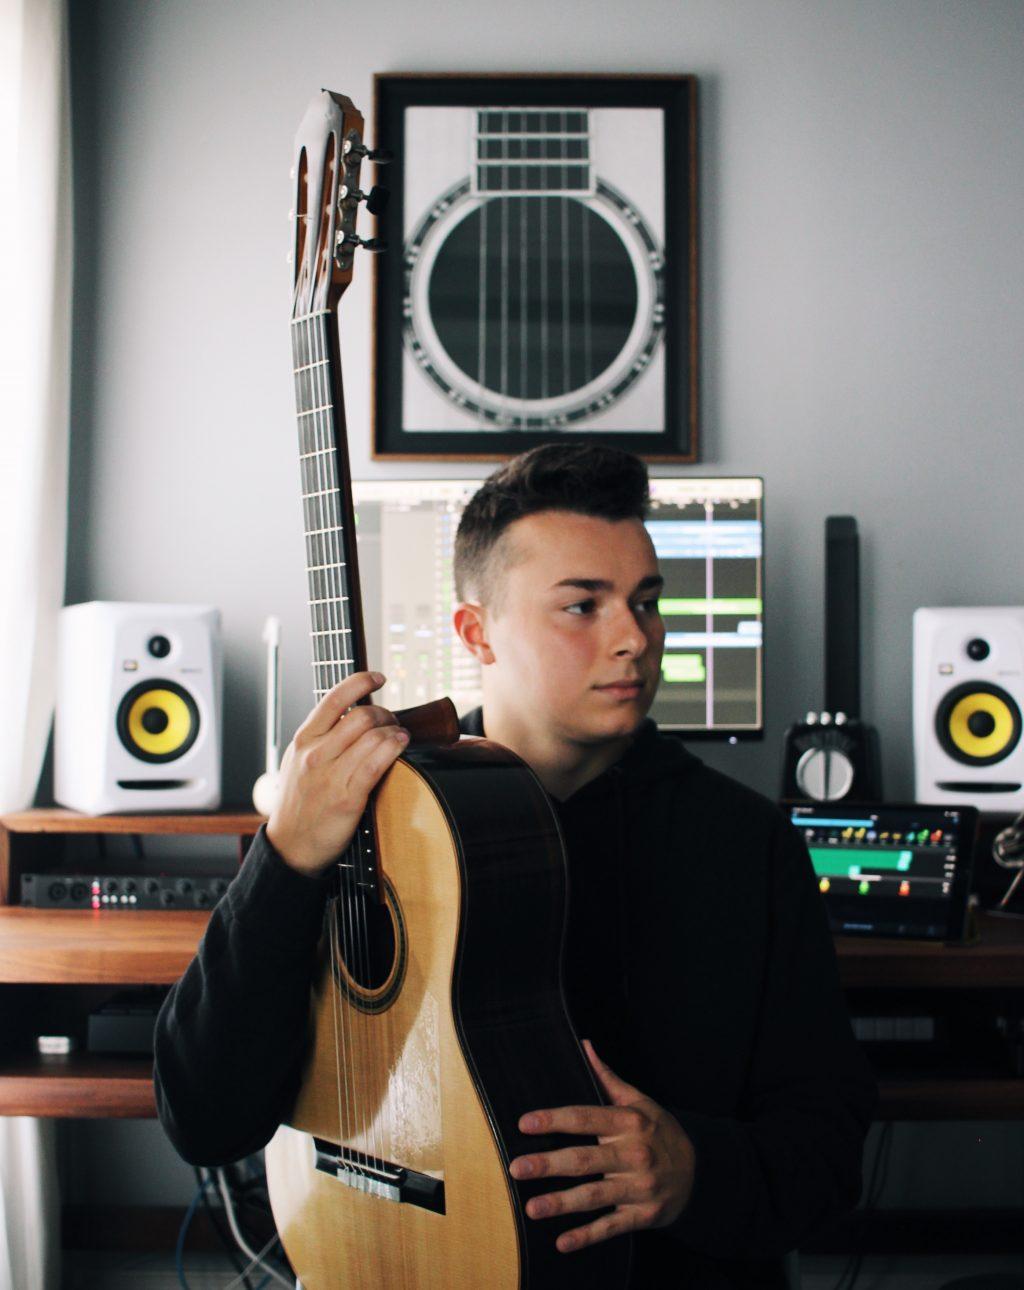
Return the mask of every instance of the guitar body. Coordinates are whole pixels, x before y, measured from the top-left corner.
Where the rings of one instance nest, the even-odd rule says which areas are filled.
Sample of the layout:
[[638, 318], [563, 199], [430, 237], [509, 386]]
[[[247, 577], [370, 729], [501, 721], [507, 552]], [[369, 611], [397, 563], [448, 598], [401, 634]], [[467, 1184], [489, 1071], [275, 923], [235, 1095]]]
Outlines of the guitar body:
[[[312, 1007], [313, 1036], [301, 1092], [292, 1116], [266, 1149], [271, 1198], [278, 1231], [304, 1289], [418, 1290], [623, 1288], [629, 1279], [630, 1241], [624, 1237], [565, 1256], [555, 1249], [555, 1237], [585, 1217], [530, 1221], [523, 1212], [527, 1198], [562, 1182], [519, 1184], [508, 1175], [508, 1162], [518, 1153], [569, 1145], [569, 1138], [528, 1138], [517, 1131], [518, 1118], [529, 1109], [599, 1101], [594, 1080], [567, 1018], [559, 978], [565, 907], [565, 873], [561, 838], [548, 801], [531, 771], [511, 752], [487, 740], [464, 739], [451, 747], [408, 752], [395, 765], [375, 793], [376, 826], [394, 945], [391, 964], [358, 982], [330, 942], [362, 922], [330, 902]], [[419, 1176], [435, 1189], [426, 1201], [404, 1198], [400, 1187], [376, 1186], [376, 1178], [397, 1168]], [[338, 1146], [353, 1169], [317, 1168], [317, 1141]], [[367, 1161], [375, 1172], [370, 1184], [355, 1171]]]

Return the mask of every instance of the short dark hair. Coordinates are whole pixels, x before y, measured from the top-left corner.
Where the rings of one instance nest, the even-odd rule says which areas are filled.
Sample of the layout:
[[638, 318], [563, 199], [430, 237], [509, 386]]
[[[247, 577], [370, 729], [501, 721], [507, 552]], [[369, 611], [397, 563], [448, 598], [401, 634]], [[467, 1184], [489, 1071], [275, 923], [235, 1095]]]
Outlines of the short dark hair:
[[457, 598], [461, 600], [472, 594], [489, 603], [494, 595], [496, 574], [502, 562], [497, 547], [508, 526], [518, 519], [543, 511], [564, 511], [611, 520], [646, 519], [650, 499], [647, 468], [633, 453], [594, 443], [541, 445], [509, 459], [488, 477], [469, 502], [462, 515], [455, 540], [454, 573]]

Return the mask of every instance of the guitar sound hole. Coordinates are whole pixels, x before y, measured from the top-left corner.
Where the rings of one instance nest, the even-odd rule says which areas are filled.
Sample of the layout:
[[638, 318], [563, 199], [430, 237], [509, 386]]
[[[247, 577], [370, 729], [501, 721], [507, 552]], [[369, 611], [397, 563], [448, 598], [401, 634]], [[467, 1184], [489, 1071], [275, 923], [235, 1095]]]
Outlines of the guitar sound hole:
[[474, 382], [511, 399], [540, 400], [566, 395], [596, 379], [620, 355], [630, 335], [639, 303], [635, 269], [623, 240], [609, 222], [575, 198], [511, 197], [487, 200], [454, 227], [438, 251], [429, 280], [429, 307], [437, 336], [453, 362]]
[[386, 901], [382, 903], [367, 897], [363, 890], [354, 891], [346, 884], [335, 903], [335, 931], [339, 963], [343, 965], [351, 985], [370, 994], [380, 991], [395, 974], [396, 962], [403, 950], [393, 893], [389, 884], [386, 891]]

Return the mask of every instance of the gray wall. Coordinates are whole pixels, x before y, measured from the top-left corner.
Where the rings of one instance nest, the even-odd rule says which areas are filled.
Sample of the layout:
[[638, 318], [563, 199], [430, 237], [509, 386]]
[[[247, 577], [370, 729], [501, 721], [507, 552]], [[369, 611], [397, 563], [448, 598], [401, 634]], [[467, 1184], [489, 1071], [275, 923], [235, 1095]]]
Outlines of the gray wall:
[[[890, 796], [912, 795], [910, 738], [911, 612], [918, 605], [1022, 603], [1024, 299], [1024, 5], [1006, 0], [635, 0], [628, 5], [450, 0], [444, 7], [389, 0], [366, 6], [327, 3], [79, 2], [72, 5], [77, 260], [68, 598], [211, 601], [224, 610], [226, 661], [226, 800], [245, 801], [262, 759], [262, 619], [272, 611], [283, 618], [287, 733], [303, 718], [309, 698], [302, 542], [287, 331], [289, 171], [293, 134], [310, 95], [321, 86], [343, 90], [368, 111], [374, 70], [693, 71], [700, 79], [703, 473], [763, 473], [767, 497], [768, 733], [763, 744], [698, 751], [768, 794], [776, 793], [781, 737], [789, 720], [822, 702], [822, 522], [829, 513], [855, 513], [862, 532], [865, 714], [880, 727]], [[1024, 1148], [1018, 1131], [995, 1126], [902, 1127], [888, 1201], [1021, 1200]], [[371, 290], [365, 263], [342, 305], [347, 401], [356, 476], [430, 476], [429, 463], [384, 467], [369, 460]], [[77, 1138], [76, 1187], [95, 1195], [98, 1146], [156, 1134], [153, 1126], [93, 1126]], [[133, 1197], [187, 1186], [168, 1163], [130, 1182]], [[130, 1169], [127, 1145], [115, 1155], [117, 1171]], [[939, 1163], [956, 1156], [955, 1178]]]

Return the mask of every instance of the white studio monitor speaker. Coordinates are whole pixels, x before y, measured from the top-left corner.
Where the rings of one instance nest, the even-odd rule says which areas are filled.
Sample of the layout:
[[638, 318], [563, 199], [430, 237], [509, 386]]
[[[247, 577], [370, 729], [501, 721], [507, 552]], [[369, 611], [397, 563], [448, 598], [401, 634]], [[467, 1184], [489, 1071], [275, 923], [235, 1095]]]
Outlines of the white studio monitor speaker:
[[921, 608], [914, 613], [913, 714], [916, 800], [927, 803], [968, 803], [988, 812], [1016, 812], [1024, 808], [1024, 744], [1021, 739], [1024, 702], [1024, 607], [983, 607], [975, 608]]
[[214, 809], [220, 805], [222, 736], [221, 725], [223, 661], [219, 610], [207, 606], [93, 601], [64, 608], [60, 614], [58, 688], [55, 725], [54, 796], [60, 804], [90, 814]]

